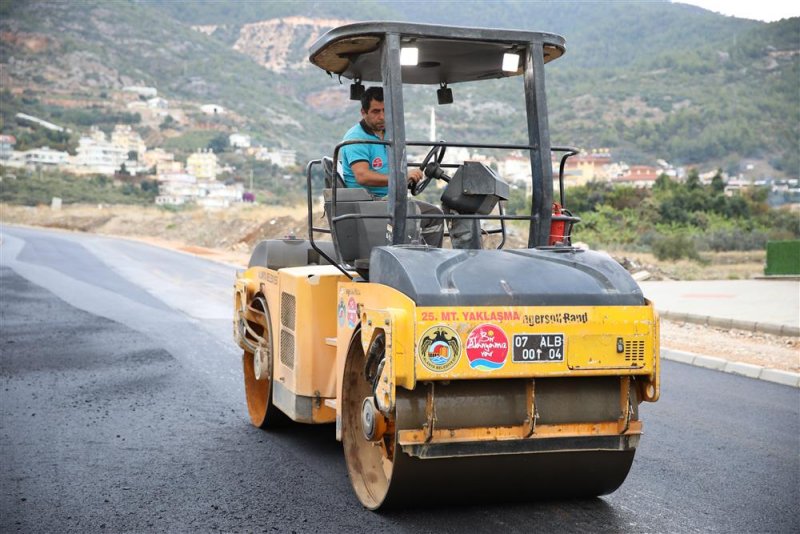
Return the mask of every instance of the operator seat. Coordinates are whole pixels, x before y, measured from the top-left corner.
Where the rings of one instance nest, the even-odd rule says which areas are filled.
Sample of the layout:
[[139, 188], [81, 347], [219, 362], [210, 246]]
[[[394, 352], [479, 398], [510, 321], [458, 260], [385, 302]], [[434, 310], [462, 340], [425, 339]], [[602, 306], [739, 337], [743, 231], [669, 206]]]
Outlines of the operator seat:
[[369, 261], [371, 251], [375, 247], [389, 244], [387, 237], [387, 217], [371, 218], [357, 218], [341, 220], [334, 225], [332, 219], [333, 184], [336, 183], [336, 216], [349, 215], [388, 216], [388, 201], [374, 199], [366, 189], [360, 187], [354, 188], [347, 188], [331, 157], [324, 157], [322, 161], [326, 187], [323, 191], [325, 212], [328, 219], [334, 244], [340, 261], [355, 268], [363, 278], [368, 279]]

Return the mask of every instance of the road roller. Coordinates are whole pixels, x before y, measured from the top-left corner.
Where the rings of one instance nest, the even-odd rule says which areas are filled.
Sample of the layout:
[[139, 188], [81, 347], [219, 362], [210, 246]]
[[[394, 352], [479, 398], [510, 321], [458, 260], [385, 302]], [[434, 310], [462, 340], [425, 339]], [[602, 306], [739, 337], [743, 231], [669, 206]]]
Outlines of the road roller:
[[[359, 99], [366, 83], [383, 86], [386, 126], [384, 139], [336, 141], [342, 132], [331, 132], [333, 154], [307, 163], [308, 236], [261, 241], [254, 249], [247, 269], [235, 275], [233, 335], [241, 349], [247, 407], [252, 424], [267, 431], [277, 425], [335, 423], [335, 438], [342, 442], [350, 483], [362, 505], [373, 510], [394, 506], [600, 496], [615, 491], [627, 477], [643, 430], [639, 406], [659, 398], [659, 320], [654, 308], [628, 273], [606, 254], [572, 246], [571, 231], [580, 220], [565, 208], [564, 162], [578, 150], [550, 144], [544, 81], [545, 65], [565, 54], [565, 39], [551, 33], [390, 22], [363, 22], [333, 28], [311, 45], [308, 59], [336, 84], [349, 80], [351, 99]], [[449, 105], [460, 96], [486, 94], [460, 89], [487, 82], [521, 93], [515, 115], [524, 111], [528, 137], [522, 143], [472, 143], [466, 126], [463, 139], [448, 141], [406, 139], [403, 90], [429, 93], [441, 105]], [[387, 197], [374, 197], [365, 188], [345, 186], [338, 163], [341, 149], [351, 143], [384, 144], [389, 166]], [[531, 201], [525, 214], [505, 212], [511, 185], [483, 160], [459, 160], [457, 155], [482, 150], [511, 151], [529, 161]], [[420, 237], [422, 227], [441, 221], [442, 244], [433, 246]], [[439, 197], [441, 211], [423, 213], [416, 198], [432, 183], [424, 198]], [[409, 185], [408, 172], [413, 166], [423, 170], [423, 178]], [[522, 236], [516, 247], [505, 246], [512, 229]]]

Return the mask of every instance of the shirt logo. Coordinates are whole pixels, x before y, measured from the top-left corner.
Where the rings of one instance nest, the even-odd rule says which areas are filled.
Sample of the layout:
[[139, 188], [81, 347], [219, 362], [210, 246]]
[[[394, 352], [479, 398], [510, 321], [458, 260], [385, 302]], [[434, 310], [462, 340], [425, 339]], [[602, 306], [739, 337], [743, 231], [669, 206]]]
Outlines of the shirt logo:
[[383, 166], [383, 162], [381, 158], [379, 157], [375, 157], [372, 161], [372, 167], [375, 169], [381, 169]]

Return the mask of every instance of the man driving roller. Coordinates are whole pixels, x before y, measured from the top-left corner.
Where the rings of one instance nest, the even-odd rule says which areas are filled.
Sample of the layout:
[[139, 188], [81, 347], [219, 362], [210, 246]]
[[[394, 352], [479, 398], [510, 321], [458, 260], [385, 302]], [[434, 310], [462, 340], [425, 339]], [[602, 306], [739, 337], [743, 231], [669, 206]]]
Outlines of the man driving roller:
[[[340, 160], [343, 179], [347, 187], [364, 187], [375, 197], [385, 197], [388, 193], [388, 182], [390, 173], [388, 153], [386, 145], [378, 144], [358, 144], [345, 145], [340, 151]], [[384, 139], [385, 125], [383, 91], [382, 87], [370, 87], [361, 96], [361, 121], [353, 126], [344, 136], [343, 141], [358, 140], [366, 140], [379, 141]], [[422, 219], [421, 237], [425, 244], [439, 248], [442, 242], [443, 226], [441, 219]], [[442, 214], [441, 209], [431, 204], [414, 199], [409, 201], [409, 213], [432, 214]], [[418, 182], [423, 176], [423, 172], [416, 167], [407, 172], [409, 182]]]

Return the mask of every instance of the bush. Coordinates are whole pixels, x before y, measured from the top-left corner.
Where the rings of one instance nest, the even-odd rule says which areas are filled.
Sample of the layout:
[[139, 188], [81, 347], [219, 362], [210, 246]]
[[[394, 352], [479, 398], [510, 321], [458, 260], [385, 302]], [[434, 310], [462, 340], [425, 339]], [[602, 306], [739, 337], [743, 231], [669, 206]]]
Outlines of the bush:
[[752, 250], [763, 250], [766, 246], [769, 236], [766, 232], [758, 230], [748, 231], [738, 228], [725, 229], [715, 230], [704, 235], [699, 238], [699, 246], [715, 251], [724, 251], [739, 250], [743, 251]]
[[662, 261], [667, 260], [677, 260], [686, 258], [700, 261], [700, 257], [696, 249], [693, 239], [689, 236], [685, 234], [675, 234], [673, 235], [662, 236], [654, 238], [651, 245], [652, 251], [656, 258]]

